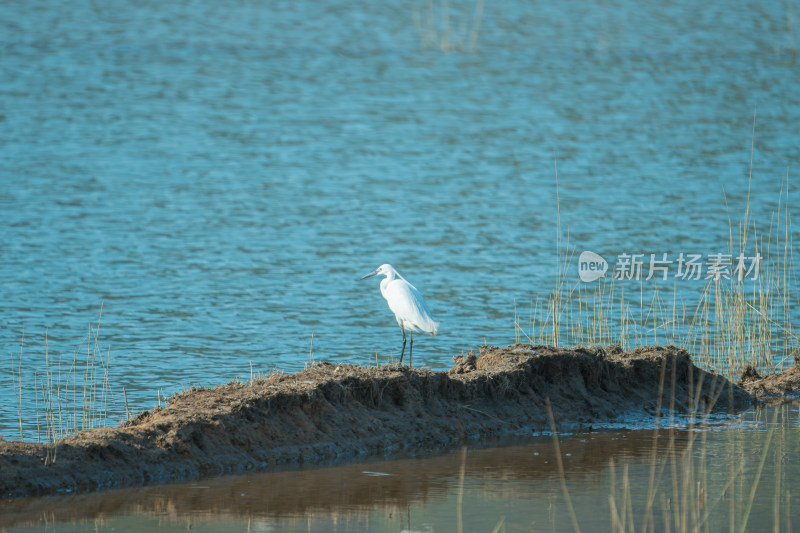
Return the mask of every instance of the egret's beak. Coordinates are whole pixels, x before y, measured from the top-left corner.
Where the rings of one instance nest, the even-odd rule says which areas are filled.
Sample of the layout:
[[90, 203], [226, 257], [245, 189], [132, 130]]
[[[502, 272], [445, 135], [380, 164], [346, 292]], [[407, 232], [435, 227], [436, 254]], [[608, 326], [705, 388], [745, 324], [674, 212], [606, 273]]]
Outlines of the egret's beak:
[[360, 278], [359, 277], [359, 281], [376, 275], [378, 274], [378, 273], [377, 269], [376, 271], [370, 273]]

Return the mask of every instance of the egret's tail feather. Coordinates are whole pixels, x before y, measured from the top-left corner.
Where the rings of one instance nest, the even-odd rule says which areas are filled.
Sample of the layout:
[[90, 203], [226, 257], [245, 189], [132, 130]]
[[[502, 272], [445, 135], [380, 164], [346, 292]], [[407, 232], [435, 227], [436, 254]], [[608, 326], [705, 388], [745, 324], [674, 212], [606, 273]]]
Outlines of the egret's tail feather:
[[439, 323], [437, 322], [433, 322], [433, 327], [431, 333], [432, 336], [436, 336], [438, 332], [439, 327]]

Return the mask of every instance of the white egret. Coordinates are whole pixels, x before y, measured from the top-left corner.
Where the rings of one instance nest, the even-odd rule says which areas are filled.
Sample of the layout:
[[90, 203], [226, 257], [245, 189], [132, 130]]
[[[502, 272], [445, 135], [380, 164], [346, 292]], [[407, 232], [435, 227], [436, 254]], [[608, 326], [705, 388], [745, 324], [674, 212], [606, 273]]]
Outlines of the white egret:
[[387, 276], [380, 282], [380, 289], [383, 296], [386, 300], [390, 309], [394, 314], [403, 335], [403, 346], [401, 352], [400, 363], [402, 363], [406, 342], [406, 330], [408, 330], [411, 337], [410, 350], [410, 364], [412, 360], [413, 348], [413, 332], [421, 331], [436, 336], [439, 324], [433, 320], [430, 310], [422, 294], [411, 284], [407, 281], [390, 264], [383, 264], [377, 270], [364, 276], [360, 280], [379, 275]]

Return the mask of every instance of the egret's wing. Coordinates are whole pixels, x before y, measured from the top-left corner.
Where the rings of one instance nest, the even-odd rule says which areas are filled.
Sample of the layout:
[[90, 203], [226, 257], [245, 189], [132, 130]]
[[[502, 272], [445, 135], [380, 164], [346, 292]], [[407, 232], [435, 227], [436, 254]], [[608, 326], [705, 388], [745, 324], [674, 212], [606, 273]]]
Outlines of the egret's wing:
[[399, 321], [403, 322], [404, 327], [414, 330], [420, 330], [435, 335], [438, 330], [438, 324], [433, 319], [423, 296], [415, 287], [403, 279], [395, 279], [386, 288], [385, 295], [388, 305]]

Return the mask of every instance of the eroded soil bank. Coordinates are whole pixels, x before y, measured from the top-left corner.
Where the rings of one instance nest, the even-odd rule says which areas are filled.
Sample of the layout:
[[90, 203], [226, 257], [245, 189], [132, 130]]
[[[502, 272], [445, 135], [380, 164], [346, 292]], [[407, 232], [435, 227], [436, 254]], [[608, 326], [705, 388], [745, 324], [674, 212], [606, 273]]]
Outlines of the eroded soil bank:
[[659, 407], [685, 413], [693, 409], [732, 412], [746, 408], [754, 399], [748, 392], [719, 376], [703, 372], [693, 364], [688, 353], [673, 347], [647, 347], [624, 353], [617, 349], [588, 348], [560, 349], [547, 346], [518, 345], [505, 348], [483, 347], [478, 356], [459, 357], [449, 373], [402, 367], [365, 367], [320, 363], [298, 374], [278, 374], [249, 383], [235, 382], [211, 389], [192, 389], [172, 397], [167, 407], [143, 413], [119, 428], [106, 428], [83, 432], [52, 445], [18, 442], [0, 442], [0, 495], [8, 497], [137, 485], [254, 469], [290, 462], [316, 462], [344, 456], [388, 453], [412, 447], [437, 447], [464, 439], [548, 429], [548, 398], [558, 427], [564, 429], [644, 415], [655, 416]]
[[748, 367], [737, 384], [753, 397], [754, 401], [772, 404], [777, 404], [790, 401], [794, 401], [800, 398], [800, 368], [794, 366], [780, 373], [761, 376], [753, 369]]

